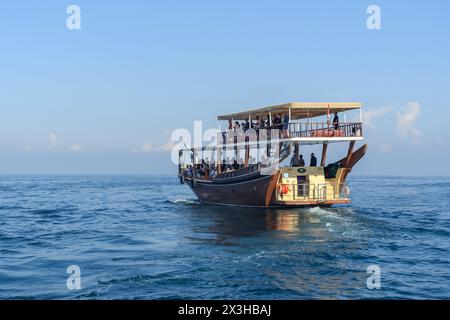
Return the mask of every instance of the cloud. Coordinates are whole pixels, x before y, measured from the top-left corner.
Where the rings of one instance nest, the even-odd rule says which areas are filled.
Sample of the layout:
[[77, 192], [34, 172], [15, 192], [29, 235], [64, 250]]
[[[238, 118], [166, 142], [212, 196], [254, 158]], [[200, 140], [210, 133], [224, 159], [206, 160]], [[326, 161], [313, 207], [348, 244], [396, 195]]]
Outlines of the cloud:
[[77, 152], [81, 151], [81, 147], [82, 149], [81, 145], [77, 144], [73, 145], [70, 147], [70, 149], [72, 152]]
[[57, 137], [55, 133], [50, 133], [49, 137], [48, 138], [51, 144], [54, 145], [57, 143]]
[[397, 130], [400, 137], [404, 139], [411, 137], [415, 143], [420, 142], [421, 134], [420, 130], [415, 127], [417, 119], [421, 112], [421, 107], [418, 102], [410, 102], [397, 113]]
[[152, 143], [148, 142], [146, 143], [144, 143], [141, 147], [141, 151], [145, 153], [149, 153], [153, 151], [153, 147]]
[[148, 142], [144, 143], [140, 148], [135, 147], [131, 148], [131, 152], [134, 153], [158, 153], [171, 152], [173, 148], [177, 143], [172, 141], [170, 141], [162, 145], [158, 145], [156, 146], [152, 144], [154, 143]]
[[23, 150], [27, 152], [32, 151], [32, 146], [29, 144], [27, 144], [25, 145]]
[[165, 152], [171, 152], [174, 147], [177, 143], [173, 141], [170, 141], [165, 144], [157, 147], [155, 149], [156, 151]]
[[381, 108], [376, 108], [368, 110], [363, 112], [363, 115], [364, 125], [369, 128], [375, 128], [374, 122], [373, 124], [374, 119], [383, 117], [386, 114], [393, 110], [392, 109], [391, 107], [379, 107]]

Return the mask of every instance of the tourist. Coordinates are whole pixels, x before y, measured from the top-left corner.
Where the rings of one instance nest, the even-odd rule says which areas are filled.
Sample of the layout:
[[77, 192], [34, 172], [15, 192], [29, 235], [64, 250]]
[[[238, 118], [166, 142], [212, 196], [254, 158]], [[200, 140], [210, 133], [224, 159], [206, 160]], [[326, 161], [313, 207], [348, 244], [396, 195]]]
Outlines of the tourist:
[[291, 167], [299, 167], [300, 165], [300, 161], [298, 153], [295, 153], [292, 158], [290, 164]]
[[304, 167], [305, 166], [305, 162], [303, 158], [303, 155], [298, 156], [300, 157], [299, 161], [299, 165], [300, 167]]
[[240, 125], [238, 121], [235, 121], [234, 127], [234, 131], [236, 132], [240, 129]]
[[286, 139], [288, 137], [289, 121], [289, 114], [285, 114], [283, 120], [283, 134]]
[[314, 154], [313, 152], [311, 155], [310, 166], [312, 167], [316, 167], [317, 165], [317, 159]]
[[245, 121], [244, 130], [246, 131], [250, 129], [250, 123], [248, 119]]
[[338, 114], [336, 111], [334, 114], [333, 123], [334, 129], [337, 130], [339, 129], [339, 119]]
[[237, 161], [235, 160], [237, 159], [234, 159], [233, 164], [232, 166], [234, 170], [238, 170], [239, 169], [239, 165]]

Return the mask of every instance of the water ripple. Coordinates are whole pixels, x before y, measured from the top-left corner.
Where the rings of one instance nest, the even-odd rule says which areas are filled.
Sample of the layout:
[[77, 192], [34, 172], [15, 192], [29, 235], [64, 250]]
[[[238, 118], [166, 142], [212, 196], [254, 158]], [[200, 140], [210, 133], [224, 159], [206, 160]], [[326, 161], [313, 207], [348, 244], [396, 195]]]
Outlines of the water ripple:
[[[219, 207], [200, 204], [186, 185], [179, 185], [176, 177], [141, 176], [0, 176], [0, 298], [13, 299], [232, 299], [293, 299], [300, 298], [357, 299], [390, 298], [413, 299], [447, 299], [450, 295], [450, 223], [449, 206], [450, 178], [428, 178], [350, 177], [353, 204], [345, 206], [281, 210], [246, 209]], [[66, 290], [66, 269], [70, 264], [81, 267], [82, 290]], [[373, 291], [366, 288], [367, 268], [370, 264], [381, 267], [381, 289]]]

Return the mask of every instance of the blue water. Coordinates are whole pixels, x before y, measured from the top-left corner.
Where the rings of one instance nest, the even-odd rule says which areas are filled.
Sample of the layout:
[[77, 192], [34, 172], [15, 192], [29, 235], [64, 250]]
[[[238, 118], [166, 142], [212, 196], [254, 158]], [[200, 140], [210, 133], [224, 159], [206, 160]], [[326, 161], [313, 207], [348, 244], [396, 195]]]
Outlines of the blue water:
[[[339, 207], [278, 210], [239, 209], [204, 205], [197, 202], [188, 187], [179, 185], [176, 177], [144, 176], [2, 176], [0, 180], [0, 298], [65, 299], [332, 299], [358, 299], [391, 298], [414, 299], [450, 299], [450, 178], [394, 178], [350, 177], [353, 204]], [[81, 271], [81, 290], [69, 290], [66, 285], [68, 265], [78, 265]], [[380, 267], [381, 289], [367, 289], [367, 268], [370, 264]]]

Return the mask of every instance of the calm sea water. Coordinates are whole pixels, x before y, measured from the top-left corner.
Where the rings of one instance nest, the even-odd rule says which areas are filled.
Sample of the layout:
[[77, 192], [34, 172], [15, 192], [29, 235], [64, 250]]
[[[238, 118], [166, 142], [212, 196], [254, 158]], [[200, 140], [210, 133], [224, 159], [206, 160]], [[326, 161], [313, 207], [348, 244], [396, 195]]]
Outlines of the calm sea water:
[[[350, 177], [353, 204], [339, 207], [280, 210], [262, 210], [229, 208], [199, 204], [187, 186], [179, 185], [176, 177], [145, 176], [2, 176], [0, 180], [0, 298], [65, 299], [294, 299], [340, 298], [363, 299], [381, 298], [450, 299], [450, 178], [394, 178]], [[81, 290], [69, 290], [66, 285], [68, 265], [78, 265], [81, 271]], [[372, 291], [367, 288], [367, 267], [375, 264], [381, 269], [381, 289]]]

